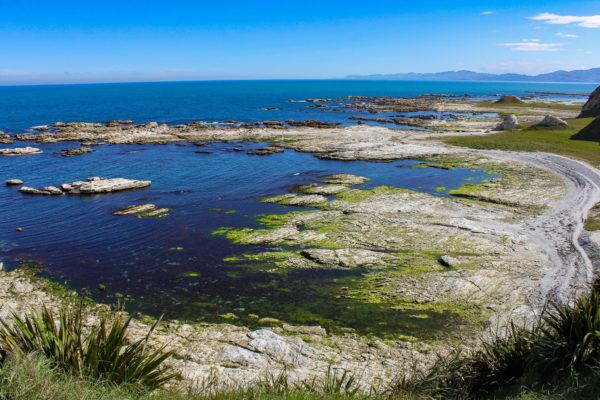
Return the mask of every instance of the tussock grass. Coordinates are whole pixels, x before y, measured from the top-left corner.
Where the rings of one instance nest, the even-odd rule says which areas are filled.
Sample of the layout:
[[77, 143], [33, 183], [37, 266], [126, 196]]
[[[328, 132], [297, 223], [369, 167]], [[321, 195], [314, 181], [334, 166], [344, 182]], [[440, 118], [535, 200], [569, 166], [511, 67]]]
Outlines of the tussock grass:
[[119, 312], [110, 317], [100, 316], [98, 323], [89, 330], [84, 329], [82, 305], [76, 310], [64, 308], [55, 316], [53, 312], [44, 307], [41, 312], [22, 317], [16, 314], [7, 320], [0, 321], [0, 354], [3, 360], [13, 355], [36, 354], [43, 355], [58, 368], [83, 378], [87, 378], [105, 380], [118, 385], [129, 385], [151, 390], [159, 387], [175, 376], [161, 364], [172, 354], [162, 349], [151, 351], [146, 346], [155, 324], [145, 338], [131, 343], [127, 336], [127, 331], [132, 318], [126, 319]]

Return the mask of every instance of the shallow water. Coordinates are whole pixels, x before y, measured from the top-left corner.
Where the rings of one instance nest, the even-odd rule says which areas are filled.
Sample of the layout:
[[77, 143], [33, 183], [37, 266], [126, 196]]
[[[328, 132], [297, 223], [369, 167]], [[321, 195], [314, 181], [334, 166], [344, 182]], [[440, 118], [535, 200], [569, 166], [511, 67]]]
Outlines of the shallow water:
[[[222, 321], [225, 313], [233, 312], [243, 320], [249, 314], [277, 318], [288, 322], [348, 326], [368, 332], [379, 317], [392, 329], [422, 329], [429, 321], [408, 321], [388, 315], [390, 310], [380, 305], [364, 305], [350, 313], [348, 304], [334, 296], [335, 291], [366, 271], [296, 271], [276, 276], [223, 261], [224, 258], [262, 249], [250, 246], [238, 246], [212, 232], [221, 227], [257, 227], [256, 217], [261, 214], [282, 213], [299, 209], [260, 202], [261, 197], [285, 193], [295, 185], [318, 182], [326, 175], [334, 173], [352, 173], [368, 177], [371, 181], [357, 188], [389, 185], [445, 196], [445, 192], [436, 191], [437, 187], [456, 188], [467, 182], [476, 183], [490, 176], [482, 171], [463, 169], [411, 168], [419, 163], [415, 161], [375, 162], [322, 160], [310, 154], [287, 150], [283, 153], [264, 157], [247, 155], [246, 151], [265, 145], [258, 143], [215, 143], [200, 147], [189, 144], [145, 145], [108, 145], [96, 147], [96, 152], [76, 157], [62, 157], [59, 153], [67, 144], [42, 145], [44, 153], [38, 155], [0, 158], [0, 179], [20, 178], [29, 186], [38, 187], [83, 179], [90, 176], [122, 177], [152, 180], [152, 187], [140, 190], [92, 196], [25, 196], [13, 187], [0, 187], [1, 228], [0, 257], [11, 267], [24, 260], [35, 260], [43, 264], [43, 274], [77, 289], [88, 288], [96, 299], [113, 302], [117, 293], [130, 297], [130, 308], [154, 315], [165, 313], [167, 318]], [[122, 206], [149, 203], [172, 208], [171, 215], [161, 219], [138, 219], [132, 216], [115, 216], [111, 213]], [[15, 227], [22, 227], [24, 232], [16, 232]], [[233, 151], [240, 145], [245, 151]], [[213, 154], [199, 154], [207, 149]], [[438, 319], [452, 319], [441, 314]]]

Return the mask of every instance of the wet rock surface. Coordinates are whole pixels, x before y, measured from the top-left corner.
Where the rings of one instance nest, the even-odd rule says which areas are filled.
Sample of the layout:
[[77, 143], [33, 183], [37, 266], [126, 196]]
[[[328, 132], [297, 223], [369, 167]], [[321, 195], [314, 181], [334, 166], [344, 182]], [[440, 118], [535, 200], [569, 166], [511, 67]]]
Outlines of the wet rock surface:
[[113, 212], [113, 215], [120, 216], [130, 215], [134, 216], [138, 218], [162, 218], [168, 216], [171, 210], [170, 208], [159, 208], [153, 204], [143, 204], [141, 205], [134, 205], [128, 206]]
[[24, 182], [20, 179], [8, 179], [10, 180], [6, 180], [5, 183], [8, 186], [18, 186], [23, 184]]
[[87, 147], [79, 147], [81, 148], [69, 149], [65, 149], [60, 153], [64, 156], [74, 156], [94, 152], [93, 148]]

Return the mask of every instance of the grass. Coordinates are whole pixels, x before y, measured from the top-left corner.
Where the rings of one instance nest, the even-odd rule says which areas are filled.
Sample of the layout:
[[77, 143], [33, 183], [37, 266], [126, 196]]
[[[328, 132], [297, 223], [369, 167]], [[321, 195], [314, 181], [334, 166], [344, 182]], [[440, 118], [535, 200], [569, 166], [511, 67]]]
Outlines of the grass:
[[[504, 334], [482, 344], [478, 349], [467, 354], [460, 350], [451, 351], [448, 355], [441, 356], [431, 369], [420, 374], [415, 369], [410, 377], [400, 377], [396, 384], [385, 392], [363, 391], [352, 373], [329, 368], [324, 377], [296, 383], [289, 382], [286, 370], [275, 376], [269, 376], [248, 387], [218, 388], [214, 377], [190, 393], [182, 393], [147, 385], [134, 386], [112, 379], [111, 375], [82, 373], [73, 373], [73, 368], [63, 368], [69, 355], [62, 343], [69, 343], [76, 348], [80, 345], [71, 339], [70, 331], [79, 326], [81, 319], [61, 317], [58, 324], [40, 319], [35, 324], [45, 324], [50, 331], [57, 326], [74, 326], [61, 334], [53, 333], [38, 334], [39, 343], [32, 347], [26, 337], [36, 329], [16, 323], [10, 337], [18, 337], [21, 348], [6, 351], [6, 337], [2, 341], [4, 356], [0, 372], [0, 397], [4, 400], [120, 399], [205, 400], [269, 399], [280, 400], [331, 399], [338, 400], [459, 399], [497, 399], [504, 398], [529, 400], [540, 399], [595, 399], [600, 395], [600, 290], [597, 285], [589, 294], [568, 305], [552, 305], [542, 316], [538, 324], [529, 330], [511, 325]], [[108, 354], [115, 354], [109, 342], [100, 341]], [[41, 346], [37, 353], [30, 349]], [[112, 358], [94, 357], [100, 360]]]
[[507, 131], [481, 136], [472, 136], [450, 137], [443, 139], [447, 143], [453, 145], [479, 149], [492, 149], [512, 151], [541, 152], [546, 152], [558, 154], [586, 161], [596, 167], [600, 167], [600, 144], [592, 141], [572, 140], [571, 137], [590, 123], [592, 118], [568, 120], [568, 126], [547, 128], [537, 127], [530, 127], [511, 132]]
[[591, 231], [600, 231], [600, 203], [599, 203], [591, 210], [589, 215], [586, 221], [585, 228], [586, 230]]
[[76, 310], [65, 308], [56, 315], [45, 307], [40, 311], [24, 317], [14, 314], [10, 318], [0, 321], [0, 353], [3, 363], [8, 358], [30, 354], [43, 355], [57, 368], [80, 377], [103, 380], [119, 385], [148, 389], [156, 389], [176, 376], [160, 365], [172, 354], [161, 350], [148, 350], [146, 346], [155, 324], [145, 338], [131, 343], [127, 336], [131, 318], [125, 319], [120, 312], [109, 317], [100, 316], [98, 322], [88, 329], [84, 326], [83, 306]]
[[484, 101], [479, 102], [474, 102], [473, 104], [478, 107], [489, 108], [500, 108], [504, 107], [509, 108], [537, 108], [546, 109], [569, 110], [573, 110], [577, 111], [581, 110], [581, 105], [575, 104], [566, 104], [558, 102], [506, 102]]

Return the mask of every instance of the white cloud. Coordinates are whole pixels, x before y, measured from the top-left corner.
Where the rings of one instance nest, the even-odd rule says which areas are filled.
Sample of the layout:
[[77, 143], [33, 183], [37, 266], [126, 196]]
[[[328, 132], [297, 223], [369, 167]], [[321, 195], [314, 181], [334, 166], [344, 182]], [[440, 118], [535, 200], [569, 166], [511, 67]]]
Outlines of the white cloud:
[[489, 10], [484, 10], [486, 11], [482, 11], [481, 14], [482, 15], [491, 15], [496, 13], [495, 11]]
[[555, 34], [555, 35], [562, 38], [578, 38], [578, 35], [565, 33], [559, 32]]
[[600, 28], [600, 15], [580, 16], [566, 16], [545, 12], [533, 17], [529, 17], [530, 19], [538, 21], [543, 21], [549, 24], [565, 25], [574, 24], [581, 27], [590, 28]]
[[556, 51], [560, 50], [565, 45], [561, 43], [546, 43], [542, 42], [538, 39], [525, 39], [519, 42], [503, 43], [499, 43], [498, 46], [508, 47], [513, 51], [536, 52], [545, 52]]

